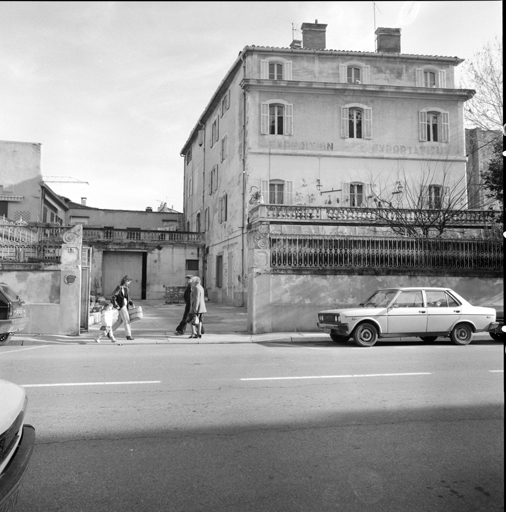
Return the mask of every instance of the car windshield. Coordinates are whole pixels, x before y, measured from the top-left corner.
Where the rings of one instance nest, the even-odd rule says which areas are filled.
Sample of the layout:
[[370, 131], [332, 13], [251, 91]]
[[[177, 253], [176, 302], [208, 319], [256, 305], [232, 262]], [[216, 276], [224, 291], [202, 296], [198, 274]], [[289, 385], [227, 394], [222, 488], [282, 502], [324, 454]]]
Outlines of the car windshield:
[[18, 296], [9, 286], [5, 284], [1, 284], [0, 287], [1, 290], [7, 298], [9, 300], [12, 302], [16, 302], [19, 300]]
[[368, 300], [364, 302], [364, 307], [386, 307], [391, 301], [398, 291], [395, 290], [379, 290], [374, 293]]

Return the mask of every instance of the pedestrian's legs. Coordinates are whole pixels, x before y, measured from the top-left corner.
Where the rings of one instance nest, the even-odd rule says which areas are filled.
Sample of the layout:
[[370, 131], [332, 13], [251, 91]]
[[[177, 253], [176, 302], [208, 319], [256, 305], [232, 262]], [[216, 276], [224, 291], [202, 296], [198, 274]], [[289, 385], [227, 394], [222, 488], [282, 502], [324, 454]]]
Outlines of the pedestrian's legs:
[[123, 322], [125, 327], [126, 336], [131, 337], [130, 318], [126, 306], [120, 309], [118, 313], [118, 317], [117, 321], [113, 324], [112, 328], [111, 337], [113, 337], [113, 333]]
[[200, 314], [198, 315], [199, 319], [199, 323], [197, 325], [197, 333], [198, 337], [201, 337], [202, 333], [202, 320], [203, 314]]
[[188, 315], [190, 307], [190, 305], [186, 303], [185, 307], [184, 314], [180, 323], [177, 327], [175, 333], [178, 334], [184, 334], [186, 330], [187, 320]]

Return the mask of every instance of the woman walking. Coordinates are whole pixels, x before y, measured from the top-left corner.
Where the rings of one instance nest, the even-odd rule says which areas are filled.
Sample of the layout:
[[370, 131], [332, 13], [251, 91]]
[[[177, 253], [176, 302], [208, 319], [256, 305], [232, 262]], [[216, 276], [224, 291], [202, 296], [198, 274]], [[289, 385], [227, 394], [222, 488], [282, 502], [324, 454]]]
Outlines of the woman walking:
[[114, 336], [114, 332], [123, 322], [126, 335], [126, 340], [135, 340], [131, 335], [130, 318], [128, 310], [128, 305], [133, 306], [133, 302], [129, 300], [129, 286], [132, 280], [128, 275], [122, 278], [120, 285], [117, 286], [113, 293], [112, 302], [115, 308], [119, 310], [117, 321], [112, 325], [111, 341], [115, 342]]
[[[192, 332], [191, 338], [202, 338], [202, 324], [203, 314], [207, 312], [205, 303], [204, 290], [200, 283], [201, 283], [199, 276], [194, 276], [190, 281], [192, 286], [190, 300], [190, 318], [192, 318], [191, 324]], [[192, 319], [196, 316], [198, 321]]]

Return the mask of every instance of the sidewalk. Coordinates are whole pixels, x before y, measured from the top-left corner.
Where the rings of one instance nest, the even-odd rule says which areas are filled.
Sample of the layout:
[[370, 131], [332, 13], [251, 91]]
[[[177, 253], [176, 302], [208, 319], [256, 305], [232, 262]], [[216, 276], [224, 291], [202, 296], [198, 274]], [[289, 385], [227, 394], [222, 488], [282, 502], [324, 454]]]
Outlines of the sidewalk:
[[[144, 319], [132, 323], [132, 335], [135, 340], [126, 340], [124, 330], [122, 326], [117, 330], [115, 335], [118, 345], [166, 344], [217, 344], [240, 343], [274, 343], [278, 342], [291, 343], [330, 342], [330, 336], [316, 327], [315, 317], [315, 332], [280, 332], [260, 334], [248, 334], [247, 329], [247, 313], [245, 307], [237, 307], [209, 302], [205, 303], [208, 311], [204, 316], [205, 335], [198, 339], [190, 339], [191, 329], [189, 325], [184, 336], [177, 336], [173, 333], [181, 320], [184, 310], [184, 304], [166, 304], [161, 300], [134, 301], [139, 306], [143, 309]], [[30, 334], [20, 333], [14, 335], [9, 345], [34, 345], [42, 343], [65, 344], [96, 344], [95, 339], [100, 330], [100, 323], [90, 325], [88, 332], [83, 332], [78, 336], [73, 336], [42, 334]], [[479, 333], [474, 335], [473, 339], [477, 341], [492, 341], [488, 333]], [[421, 341], [417, 338], [407, 337], [390, 339], [389, 341]], [[112, 345], [111, 341], [105, 335], [101, 340], [100, 345]]]
[[[188, 325], [184, 336], [177, 336], [173, 333], [183, 317], [184, 304], [165, 304], [163, 300], [136, 300], [135, 304], [143, 308], [143, 319], [132, 323], [132, 335], [135, 340], [126, 340], [124, 328], [120, 326], [115, 334], [117, 340], [116, 344], [126, 345], [147, 344], [208, 344], [290, 342], [304, 342], [329, 341], [329, 336], [322, 331], [318, 332], [315, 318], [315, 332], [307, 333], [288, 333], [282, 332], [251, 335], [247, 331], [247, 313], [245, 307], [237, 307], [214, 303], [206, 302], [208, 312], [204, 316], [205, 333], [202, 338], [190, 339], [191, 329]], [[83, 332], [78, 336], [18, 333], [13, 336], [10, 345], [26, 345], [42, 343], [71, 344], [96, 344], [94, 340], [100, 330], [100, 324], [90, 325], [88, 332]], [[100, 340], [101, 345], [112, 345], [111, 341], [105, 336]]]

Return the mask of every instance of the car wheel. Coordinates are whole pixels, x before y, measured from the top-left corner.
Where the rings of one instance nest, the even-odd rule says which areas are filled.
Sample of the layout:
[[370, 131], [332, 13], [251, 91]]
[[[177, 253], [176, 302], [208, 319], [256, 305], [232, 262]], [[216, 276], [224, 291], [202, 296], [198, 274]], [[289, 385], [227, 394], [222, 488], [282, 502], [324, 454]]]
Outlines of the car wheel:
[[439, 337], [435, 336], [426, 336], [424, 337], [420, 337], [423, 341], [428, 342], [433, 342]]
[[496, 341], [502, 342], [506, 341], [506, 334], [504, 333], [500, 333], [493, 332], [489, 333], [492, 339], [493, 339]]
[[11, 337], [12, 333], [1, 333], [0, 336], [0, 345], [2, 345], [7, 344]]
[[378, 338], [378, 332], [376, 327], [372, 324], [368, 322], [364, 322], [356, 327], [353, 333], [353, 339], [355, 343], [359, 346], [365, 347], [369, 347], [373, 346], [376, 342]]
[[470, 343], [472, 339], [473, 333], [472, 328], [467, 324], [457, 324], [451, 332], [450, 335], [451, 340], [456, 344], [461, 345], [466, 345]]
[[349, 335], [347, 336], [339, 335], [331, 333], [330, 336], [332, 340], [332, 341], [337, 342], [345, 343], [349, 340], [350, 336]]

